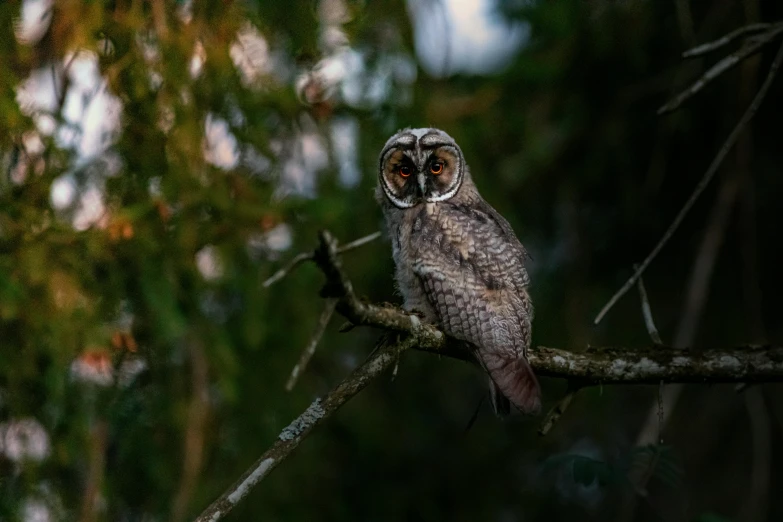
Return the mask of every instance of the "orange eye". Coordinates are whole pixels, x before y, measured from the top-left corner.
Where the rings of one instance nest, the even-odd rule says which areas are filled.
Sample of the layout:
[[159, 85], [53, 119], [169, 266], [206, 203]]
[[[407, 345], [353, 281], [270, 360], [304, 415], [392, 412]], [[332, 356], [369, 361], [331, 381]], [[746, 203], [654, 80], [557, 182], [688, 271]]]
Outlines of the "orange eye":
[[409, 177], [412, 173], [412, 169], [408, 166], [401, 166], [399, 170], [399, 174], [404, 178], [405, 178]]
[[443, 167], [444, 167], [443, 163], [439, 162], [436, 162], [431, 164], [430, 169], [431, 173], [435, 175], [437, 175], [443, 172]]

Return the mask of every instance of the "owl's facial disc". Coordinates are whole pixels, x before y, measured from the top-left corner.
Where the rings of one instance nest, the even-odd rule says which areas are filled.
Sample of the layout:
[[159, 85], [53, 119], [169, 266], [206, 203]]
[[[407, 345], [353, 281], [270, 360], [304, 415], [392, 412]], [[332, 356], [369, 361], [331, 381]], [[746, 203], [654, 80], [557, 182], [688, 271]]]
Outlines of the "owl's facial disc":
[[462, 162], [461, 155], [458, 149], [451, 145], [442, 145], [432, 151], [423, 167], [422, 172], [426, 182], [426, 188], [423, 192], [424, 198], [427, 202], [435, 202], [444, 201], [451, 198], [458, 192], [462, 182]]
[[419, 197], [416, 181], [418, 169], [413, 160], [404, 149], [391, 149], [386, 151], [382, 157], [382, 162], [380, 182], [385, 194], [394, 205], [400, 208], [410, 208], [418, 203]]
[[462, 153], [452, 138], [442, 131], [435, 129], [412, 129], [401, 132], [390, 139], [381, 154], [380, 184], [385, 194], [394, 205], [400, 208], [410, 208], [423, 201], [430, 202], [444, 201], [452, 197], [459, 191], [463, 178], [463, 162]]

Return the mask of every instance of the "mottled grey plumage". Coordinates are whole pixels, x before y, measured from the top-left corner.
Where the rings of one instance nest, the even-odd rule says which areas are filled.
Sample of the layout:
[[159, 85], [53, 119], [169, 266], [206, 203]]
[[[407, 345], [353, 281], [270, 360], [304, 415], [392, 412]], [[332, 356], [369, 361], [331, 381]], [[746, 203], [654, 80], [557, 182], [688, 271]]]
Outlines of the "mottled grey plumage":
[[438, 325], [450, 336], [468, 343], [475, 348], [477, 357], [490, 376], [490, 387], [496, 412], [506, 414], [509, 410], [508, 400], [523, 412], [534, 413], [540, 409], [540, 388], [526, 358], [526, 351], [530, 344], [533, 309], [527, 290], [529, 278], [524, 265], [526, 253], [507, 221], [482, 199], [472, 180], [460, 149], [449, 135], [437, 129], [406, 129], [391, 137], [381, 153], [377, 197], [383, 210], [391, 238], [396, 269], [396, 279], [406, 309], [422, 312], [427, 320]]

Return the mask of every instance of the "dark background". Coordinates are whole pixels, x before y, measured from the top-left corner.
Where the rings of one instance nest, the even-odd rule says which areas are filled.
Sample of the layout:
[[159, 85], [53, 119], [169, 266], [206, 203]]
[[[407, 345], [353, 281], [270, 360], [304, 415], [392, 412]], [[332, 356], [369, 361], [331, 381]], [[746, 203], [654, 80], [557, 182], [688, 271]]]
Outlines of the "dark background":
[[[379, 229], [382, 219], [374, 197], [378, 151], [389, 136], [402, 127], [438, 126], [457, 139], [484, 197], [507, 218], [533, 257], [534, 343], [579, 351], [590, 345], [649, 346], [636, 291], [626, 295], [599, 326], [591, 326], [596, 313], [658, 241], [702, 176], [764, 80], [779, 41], [722, 75], [673, 114], [657, 117], [656, 109], [740, 44], [736, 43], [698, 59], [682, 60], [681, 52], [753, 22], [774, 22], [783, 17], [781, 3], [763, 0], [499, 2], [496, 15], [528, 31], [506, 64], [482, 74], [451, 69], [447, 52], [441, 70], [421, 66], [411, 16], [420, 17], [431, 45], [448, 46], [451, 34], [439, 1], [199, 2], [62, 2], [49, 11], [38, 38], [20, 38], [20, 2], [0, 5], [0, 303], [0, 520], [188, 520], [226, 489], [313, 399], [324, 394], [369, 354], [379, 333], [365, 329], [339, 334], [340, 318], [333, 319], [309, 368], [291, 394], [282, 387], [319, 319], [321, 274], [305, 265], [268, 289], [260, 284], [298, 251], [311, 250], [322, 227], [346, 242]], [[656, 386], [610, 386], [585, 389], [546, 438], [536, 434], [540, 419], [496, 420], [485, 402], [472, 429], [464, 430], [485, 392], [485, 376], [461, 362], [411, 352], [402, 359], [396, 379], [382, 377], [330, 419], [236, 508], [229, 520], [496, 521], [561, 520], [774, 521], [783, 518], [781, 459], [783, 404], [779, 385], [754, 386], [739, 394], [729, 385], [689, 385], [666, 404], [661, 447], [658, 434]], [[663, 342], [696, 349], [782, 341], [781, 235], [783, 80], [779, 79], [687, 219], [644, 276]], [[76, 127], [64, 100], [31, 110], [20, 101], [19, 90], [30, 76], [69, 78], [68, 63], [77, 48], [91, 57], [121, 107], [118, 125], [89, 158], [39, 125], [40, 114], [48, 114], [58, 129]], [[390, 247], [384, 239], [345, 255], [345, 267], [358, 292], [372, 300], [394, 302]], [[206, 159], [208, 121], [223, 120], [235, 140], [236, 162], [222, 167]], [[269, 51], [244, 50], [262, 71], [249, 80], [236, 67], [231, 45], [251, 26], [262, 36]], [[75, 226], [82, 194], [92, 188], [103, 198], [103, 212], [86, 226]], [[336, 152], [334, 125], [354, 128], [347, 168]], [[53, 187], [66, 176], [76, 195], [67, 206], [54, 204]], [[544, 379], [545, 410], [565, 393], [565, 382]], [[111, 380], [130, 360], [145, 368], [132, 379]], [[346, 93], [346, 75], [334, 74], [334, 60], [345, 64], [358, 97]], [[198, 75], [190, 74], [191, 60], [199, 44], [206, 58]], [[386, 94], [369, 96], [380, 80]], [[60, 81], [60, 95], [74, 85]], [[349, 49], [355, 60], [338, 60]]]

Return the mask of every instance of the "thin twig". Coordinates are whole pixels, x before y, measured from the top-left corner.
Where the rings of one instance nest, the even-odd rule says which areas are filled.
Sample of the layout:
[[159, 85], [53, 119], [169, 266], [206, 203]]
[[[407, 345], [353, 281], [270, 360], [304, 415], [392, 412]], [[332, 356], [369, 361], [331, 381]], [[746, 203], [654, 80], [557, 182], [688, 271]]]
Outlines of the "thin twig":
[[342, 254], [348, 251], [352, 250], [381, 237], [382, 234], [379, 230], [373, 233], [353, 241], [337, 248], [336, 252], [339, 254]]
[[538, 430], [539, 435], [543, 436], [547, 434], [568, 408], [576, 394], [581, 388], [582, 386], [574, 383], [570, 380], [565, 396], [547, 413]]
[[766, 23], [756, 23], [741, 27], [731, 32], [716, 40], [692, 48], [682, 53], [682, 58], [691, 58], [704, 55], [719, 49], [727, 45], [740, 37], [745, 35], [764, 31], [770, 28], [772, 24]]
[[[265, 288], [267, 288], [287, 275], [301, 264], [307, 261], [313, 260], [314, 252], [302, 252], [297, 255], [287, 264], [266, 280], [262, 285]], [[378, 238], [381, 236], [381, 232], [378, 231], [348, 243], [337, 249], [337, 253], [341, 254], [357, 248]]]
[[703, 89], [709, 83], [748, 57], [758, 52], [765, 46], [776, 39], [783, 31], [783, 22], [775, 25], [765, 33], [752, 38], [749, 38], [741, 48], [725, 57], [710, 68], [697, 80], [690, 86], [661, 107], [657, 112], [660, 115], [673, 111], [678, 108], [686, 101]]
[[598, 324], [606, 314], [627, 291], [632, 287], [676, 231], [694, 204], [714, 176], [726, 156], [747, 124], [754, 116], [766, 95], [777, 73], [783, 59], [783, 45], [781, 45], [765, 80], [750, 105], [728, 137], [693, 192], [653, 250], [634, 273], [601, 310], [594, 320], [594, 324]]
[[[653, 319], [651, 308], [645, 286], [641, 275], [638, 280], [638, 288], [641, 302], [642, 312], [648, 333], [654, 344], [662, 345], [663, 343], [660, 336]], [[638, 271], [639, 265], [634, 265], [634, 269]]]
[[265, 281], [262, 286], [266, 288], [270, 286], [284, 277], [304, 262], [313, 259], [313, 252], [302, 252], [296, 256], [286, 265], [280, 269]]
[[305, 370], [317, 347], [334, 312], [337, 300], [333, 298], [327, 299], [323, 310], [315, 330], [309, 342], [303, 351], [298, 362], [294, 367], [285, 386], [286, 391], [292, 391], [298, 380], [301, 373]]

